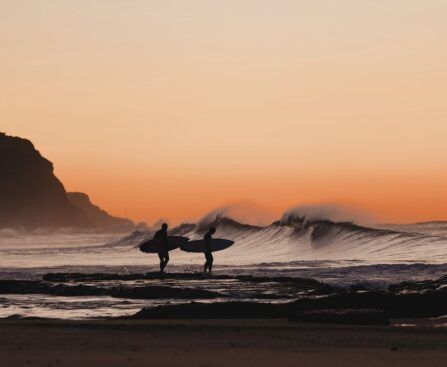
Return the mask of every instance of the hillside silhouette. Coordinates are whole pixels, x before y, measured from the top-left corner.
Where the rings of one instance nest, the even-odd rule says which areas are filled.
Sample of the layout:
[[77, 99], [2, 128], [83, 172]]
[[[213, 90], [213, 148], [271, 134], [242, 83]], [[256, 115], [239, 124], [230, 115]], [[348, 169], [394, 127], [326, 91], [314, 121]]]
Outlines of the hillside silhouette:
[[0, 133], [0, 228], [12, 228], [19, 227], [27, 229], [34, 229], [38, 227], [74, 227], [108, 229], [131, 229], [134, 225], [132, 221], [125, 219], [113, 217], [91, 203], [87, 195], [82, 193], [67, 193], [62, 183], [54, 174], [53, 164], [37, 151], [31, 141], [17, 137], [8, 136], [4, 133]]

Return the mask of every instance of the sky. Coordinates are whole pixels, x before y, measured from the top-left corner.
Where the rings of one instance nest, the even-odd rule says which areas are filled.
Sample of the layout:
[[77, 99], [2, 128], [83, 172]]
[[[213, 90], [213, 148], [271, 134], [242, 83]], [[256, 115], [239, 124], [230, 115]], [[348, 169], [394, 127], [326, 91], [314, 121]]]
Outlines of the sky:
[[69, 191], [83, 191], [110, 213], [152, 223], [162, 217], [174, 222], [196, 219], [214, 208], [241, 202], [252, 203], [279, 217], [286, 209], [299, 205], [338, 203], [354, 206], [373, 213], [378, 221], [397, 222], [447, 220], [447, 66], [447, 1], [437, 0], [157, 0], [0, 0], [0, 131], [30, 139], [55, 166], [55, 172]]

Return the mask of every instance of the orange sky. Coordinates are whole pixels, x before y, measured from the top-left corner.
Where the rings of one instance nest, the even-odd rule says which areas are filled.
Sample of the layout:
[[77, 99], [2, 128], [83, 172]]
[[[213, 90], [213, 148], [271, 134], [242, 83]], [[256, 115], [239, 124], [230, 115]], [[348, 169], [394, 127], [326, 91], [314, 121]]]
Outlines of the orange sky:
[[400, 222], [447, 219], [447, 152], [447, 46], [447, 2], [432, 0], [341, 0], [337, 1], [259, 0], [176, 0], [109, 0], [97, 1], [3, 0], [0, 17], [0, 131], [32, 139], [38, 149], [55, 164], [57, 174], [68, 190], [88, 192], [95, 202], [113, 214], [152, 222], [163, 216], [175, 222], [198, 217], [216, 207], [242, 200], [257, 202], [279, 216], [287, 208], [302, 204], [332, 202], [354, 204], [374, 213], [379, 220]]

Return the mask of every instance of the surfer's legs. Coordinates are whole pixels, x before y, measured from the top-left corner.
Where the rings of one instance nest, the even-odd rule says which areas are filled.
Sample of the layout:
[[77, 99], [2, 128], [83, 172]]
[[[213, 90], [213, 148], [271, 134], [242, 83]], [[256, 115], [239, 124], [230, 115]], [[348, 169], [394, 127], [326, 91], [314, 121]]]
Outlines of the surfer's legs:
[[169, 254], [166, 250], [166, 252], [164, 256], [164, 264], [163, 269], [165, 268], [169, 261]]
[[203, 273], [204, 272], [205, 274], [208, 268], [208, 257], [206, 252], [204, 253], [205, 257], [206, 261], [205, 261]]
[[160, 272], [162, 273], [164, 270], [169, 261], [169, 255], [167, 251], [165, 252], [158, 253], [160, 261]]
[[160, 261], [160, 272], [163, 272], [164, 270], [164, 269], [169, 261], [169, 255], [167, 251], [166, 252], [162, 252], [158, 253], [158, 254]]
[[164, 261], [163, 260], [163, 255], [162, 253], [158, 253], [158, 254], [160, 261], [160, 272], [162, 272], [164, 267], [163, 266]]
[[211, 273], [212, 271], [213, 261], [213, 257], [211, 253], [209, 253], [208, 260], [207, 258], [209, 272]]
[[212, 271], [213, 257], [211, 253], [212, 252], [205, 252], [205, 256], [206, 260], [204, 267], [204, 273], [208, 269], [210, 273]]

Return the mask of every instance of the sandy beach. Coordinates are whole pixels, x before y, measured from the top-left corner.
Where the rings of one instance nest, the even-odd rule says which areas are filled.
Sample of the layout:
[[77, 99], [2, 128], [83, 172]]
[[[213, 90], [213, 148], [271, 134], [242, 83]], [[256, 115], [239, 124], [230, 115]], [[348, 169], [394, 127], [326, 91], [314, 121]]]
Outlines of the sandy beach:
[[411, 326], [396, 326], [370, 327], [321, 325], [293, 323], [282, 320], [137, 320], [70, 321], [48, 320], [11, 320], [5, 319], [0, 321], [0, 358], [3, 366], [110, 366], [235, 366], [423, 366], [444, 366], [447, 356], [447, 328], [435, 327], [424, 322]]

